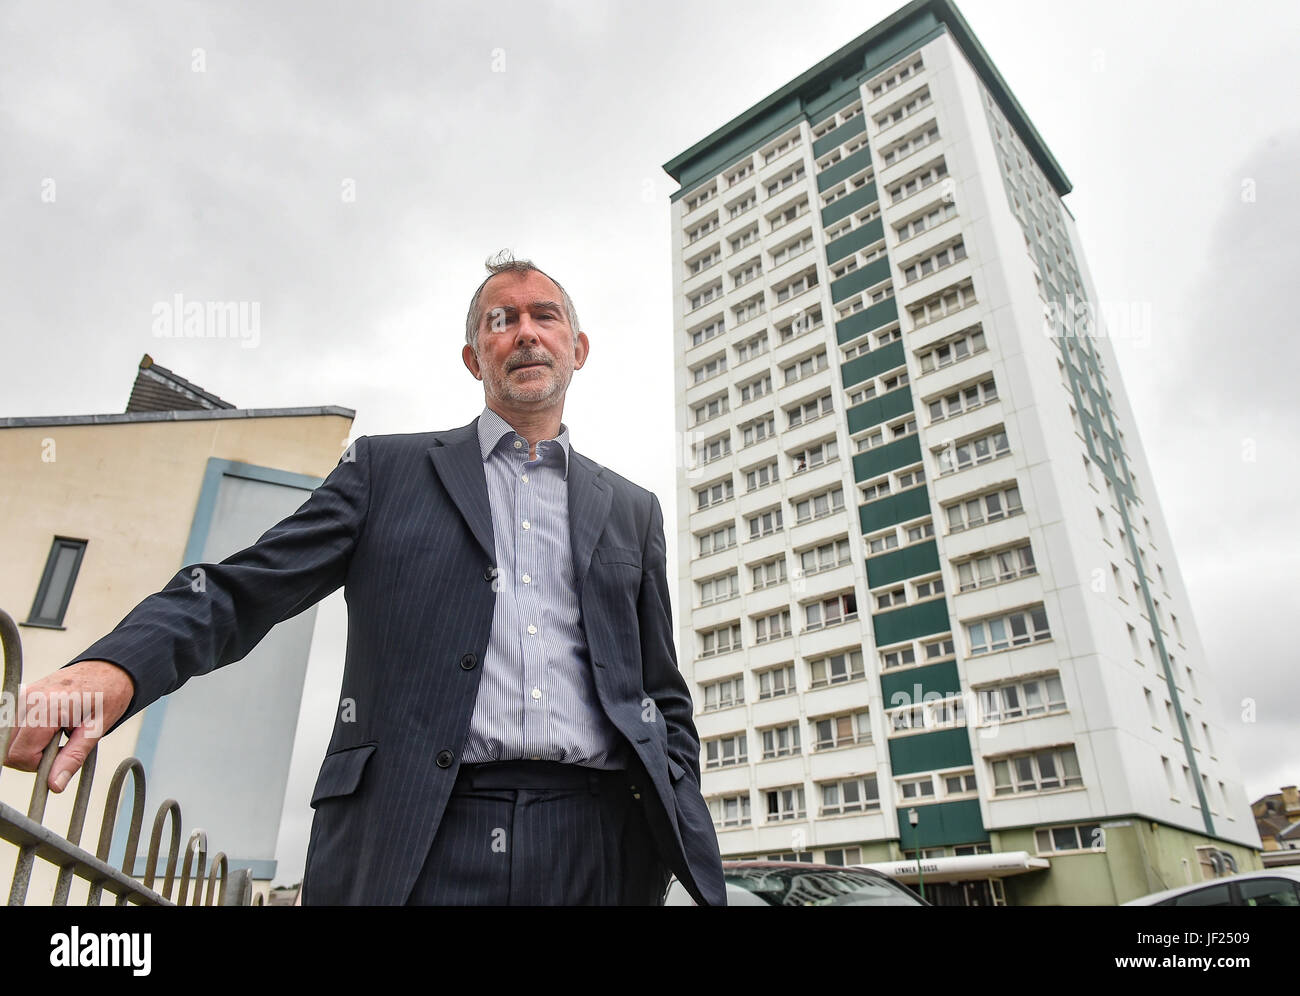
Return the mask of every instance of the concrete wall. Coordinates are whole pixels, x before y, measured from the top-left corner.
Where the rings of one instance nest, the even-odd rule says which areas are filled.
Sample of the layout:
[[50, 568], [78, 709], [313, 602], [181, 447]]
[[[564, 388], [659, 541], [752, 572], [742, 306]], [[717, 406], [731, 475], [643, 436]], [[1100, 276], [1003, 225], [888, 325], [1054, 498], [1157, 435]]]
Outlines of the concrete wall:
[[[30, 683], [61, 667], [110, 630], [144, 597], [158, 590], [183, 566], [202, 487], [211, 457], [320, 479], [329, 474], [345, 446], [352, 419], [341, 415], [245, 417], [0, 427], [0, 549], [4, 549], [4, 571], [0, 573], [0, 605], [20, 623], [27, 619], [55, 534], [88, 541], [62, 629], [20, 627], [24, 651], [24, 683]], [[110, 776], [121, 760], [135, 753], [147, 711], [132, 718], [101, 744], [83, 845], [94, 851]], [[34, 776], [5, 768], [0, 779], [0, 801], [26, 812]], [[45, 822], [51, 828], [66, 831], [76, 779], [60, 796], [50, 795]], [[38, 861], [28, 902], [47, 902], [55, 875]], [[0, 842], [0, 886], [7, 890], [16, 848]], [[161, 797], [153, 786], [146, 797], [143, 856], [153, 815]], [[285, 717], [285, 743], [290, 750], [298, 713]], [[283, 505], [266, 507], [268, 528], [283, 515]], [[173, 786], [185, 816], [186, 786]], [[209, 842], [210, 854], [226, 846], [215, 837]], [[85, 895], [85, 887], [74, 886], [72, 902]]]

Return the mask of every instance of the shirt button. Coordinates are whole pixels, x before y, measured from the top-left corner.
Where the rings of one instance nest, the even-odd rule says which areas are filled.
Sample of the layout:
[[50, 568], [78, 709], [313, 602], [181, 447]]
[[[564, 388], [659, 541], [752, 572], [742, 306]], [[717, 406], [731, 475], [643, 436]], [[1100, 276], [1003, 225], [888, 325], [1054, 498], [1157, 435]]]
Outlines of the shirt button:
[[514, 442], [514, 448], [518, 449], [522, 447], [522, 441], [517, 438]]
[[531, 692], [531, 697], [535, 700], [542, 698], [542, 693], [540, 689], [536, 687], [534, 687]]
[[521, 524], [522, 528], [526, 530], [530, 528], [530, 522], [527, 520], [523, 520]]
[[525, 473], [521, 475], [521, 482], [528, 483], [529, 479], [528, 474]]
[[535, 635], [537, 632], [537, 628], [534, 624], [529, 624], [527, 628], [527, 632], [531, 635]]
[[526, 573], [522, 575], [522, 581], [526, 584], [531, 583], [531, 578], [530, 574]]

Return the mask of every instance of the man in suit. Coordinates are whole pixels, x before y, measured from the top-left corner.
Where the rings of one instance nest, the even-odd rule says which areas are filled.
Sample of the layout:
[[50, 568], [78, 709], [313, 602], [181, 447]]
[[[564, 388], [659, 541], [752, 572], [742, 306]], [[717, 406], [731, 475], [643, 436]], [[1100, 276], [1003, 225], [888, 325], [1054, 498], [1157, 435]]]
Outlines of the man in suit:
[[[192, 677], [243, 658], [272, 627], [343, 585], [350, 613], [339, 717], [311, 799], [315, 812], [302, 890], [304, 904], [641, 904], [658, 902], [672, 870], [701, 905], [726, 905], [717, 837], [699, 786], [699, 740], [692, 719], [692, 697], [675, 663], [661, 510], [657, 497], [573, 450], [561, 418], [566, 390], [591, 348], [566, 291], [531, 263], [506, 258], [490, 264], [468, 313], [463, 363], [484, 385], [485, 409], [472, 423], [449, 431], [360, 437], [304, 505], [245, 550], [206, 570], [204, 591], [194, 592], [188, 566], [76, 660], [29, 690], [101, 692], [104, 709], [73, 729], [51, 771], [51, 788], [60, 792], [100, 735]], [[55, 716], [44, 726], [23, 724], [5, 763], [31, 771], [60, 724]]]

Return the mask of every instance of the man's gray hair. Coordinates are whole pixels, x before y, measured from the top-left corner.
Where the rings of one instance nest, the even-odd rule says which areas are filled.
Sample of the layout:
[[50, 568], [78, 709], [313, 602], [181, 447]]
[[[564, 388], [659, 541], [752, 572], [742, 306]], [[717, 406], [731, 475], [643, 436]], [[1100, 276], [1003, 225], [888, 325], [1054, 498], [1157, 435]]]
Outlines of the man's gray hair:
[[481, 296], [487, 282], [499, 273], [520, 273], [537, 272], [551, 280], [559, 290], [562, 297], [562, 303], [576, 343], [580, 327], [575, 307], [568, 293], [558, 282], [527, 259], [515, 259], [509, 250], [502, 250], [485, 260], [485, 265], [489, 273], [476, 290], [470, 302], [466, 323], [466, 342], [477, 352], [477, 335], [483, 319]]

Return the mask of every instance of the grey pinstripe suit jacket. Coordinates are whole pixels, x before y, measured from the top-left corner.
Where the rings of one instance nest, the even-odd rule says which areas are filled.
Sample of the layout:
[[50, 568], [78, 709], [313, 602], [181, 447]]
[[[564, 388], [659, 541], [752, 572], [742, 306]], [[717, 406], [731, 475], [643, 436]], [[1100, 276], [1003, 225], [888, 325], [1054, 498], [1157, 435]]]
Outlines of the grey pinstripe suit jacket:
[[[355, 701], [353, 715], [340, 714], [311, 799], [315, 811], [304, 877], [304, 904], [403, 904], [427, 855], [460, 764], [489, 636], [494, 603], [492, 522], [475, 422], [447, 431], [361, 437], [299, 510], [267, 531], [254, 545], [206, 569], [206, 594], [193, 592], [189, 565], [78, 658], [112, 660], [133, 675], [137, 692], [123, 720], [197, 675], [242, 659], [275, 624], [302, 611], [342, 585], [348, 606], [348, 638], [341, 698]], [[699, 904], [726, 904], [717, 836], [699, 786], [699, 745], [688, 688], [676, 665], [666, 571], [662, 511], [656, 496], [572, 450], [568, 480], [570, 532], [583, 621], [600, 704], [647, 770], [655, 792], [642, 794], [662, 862], [674, 871]]]

